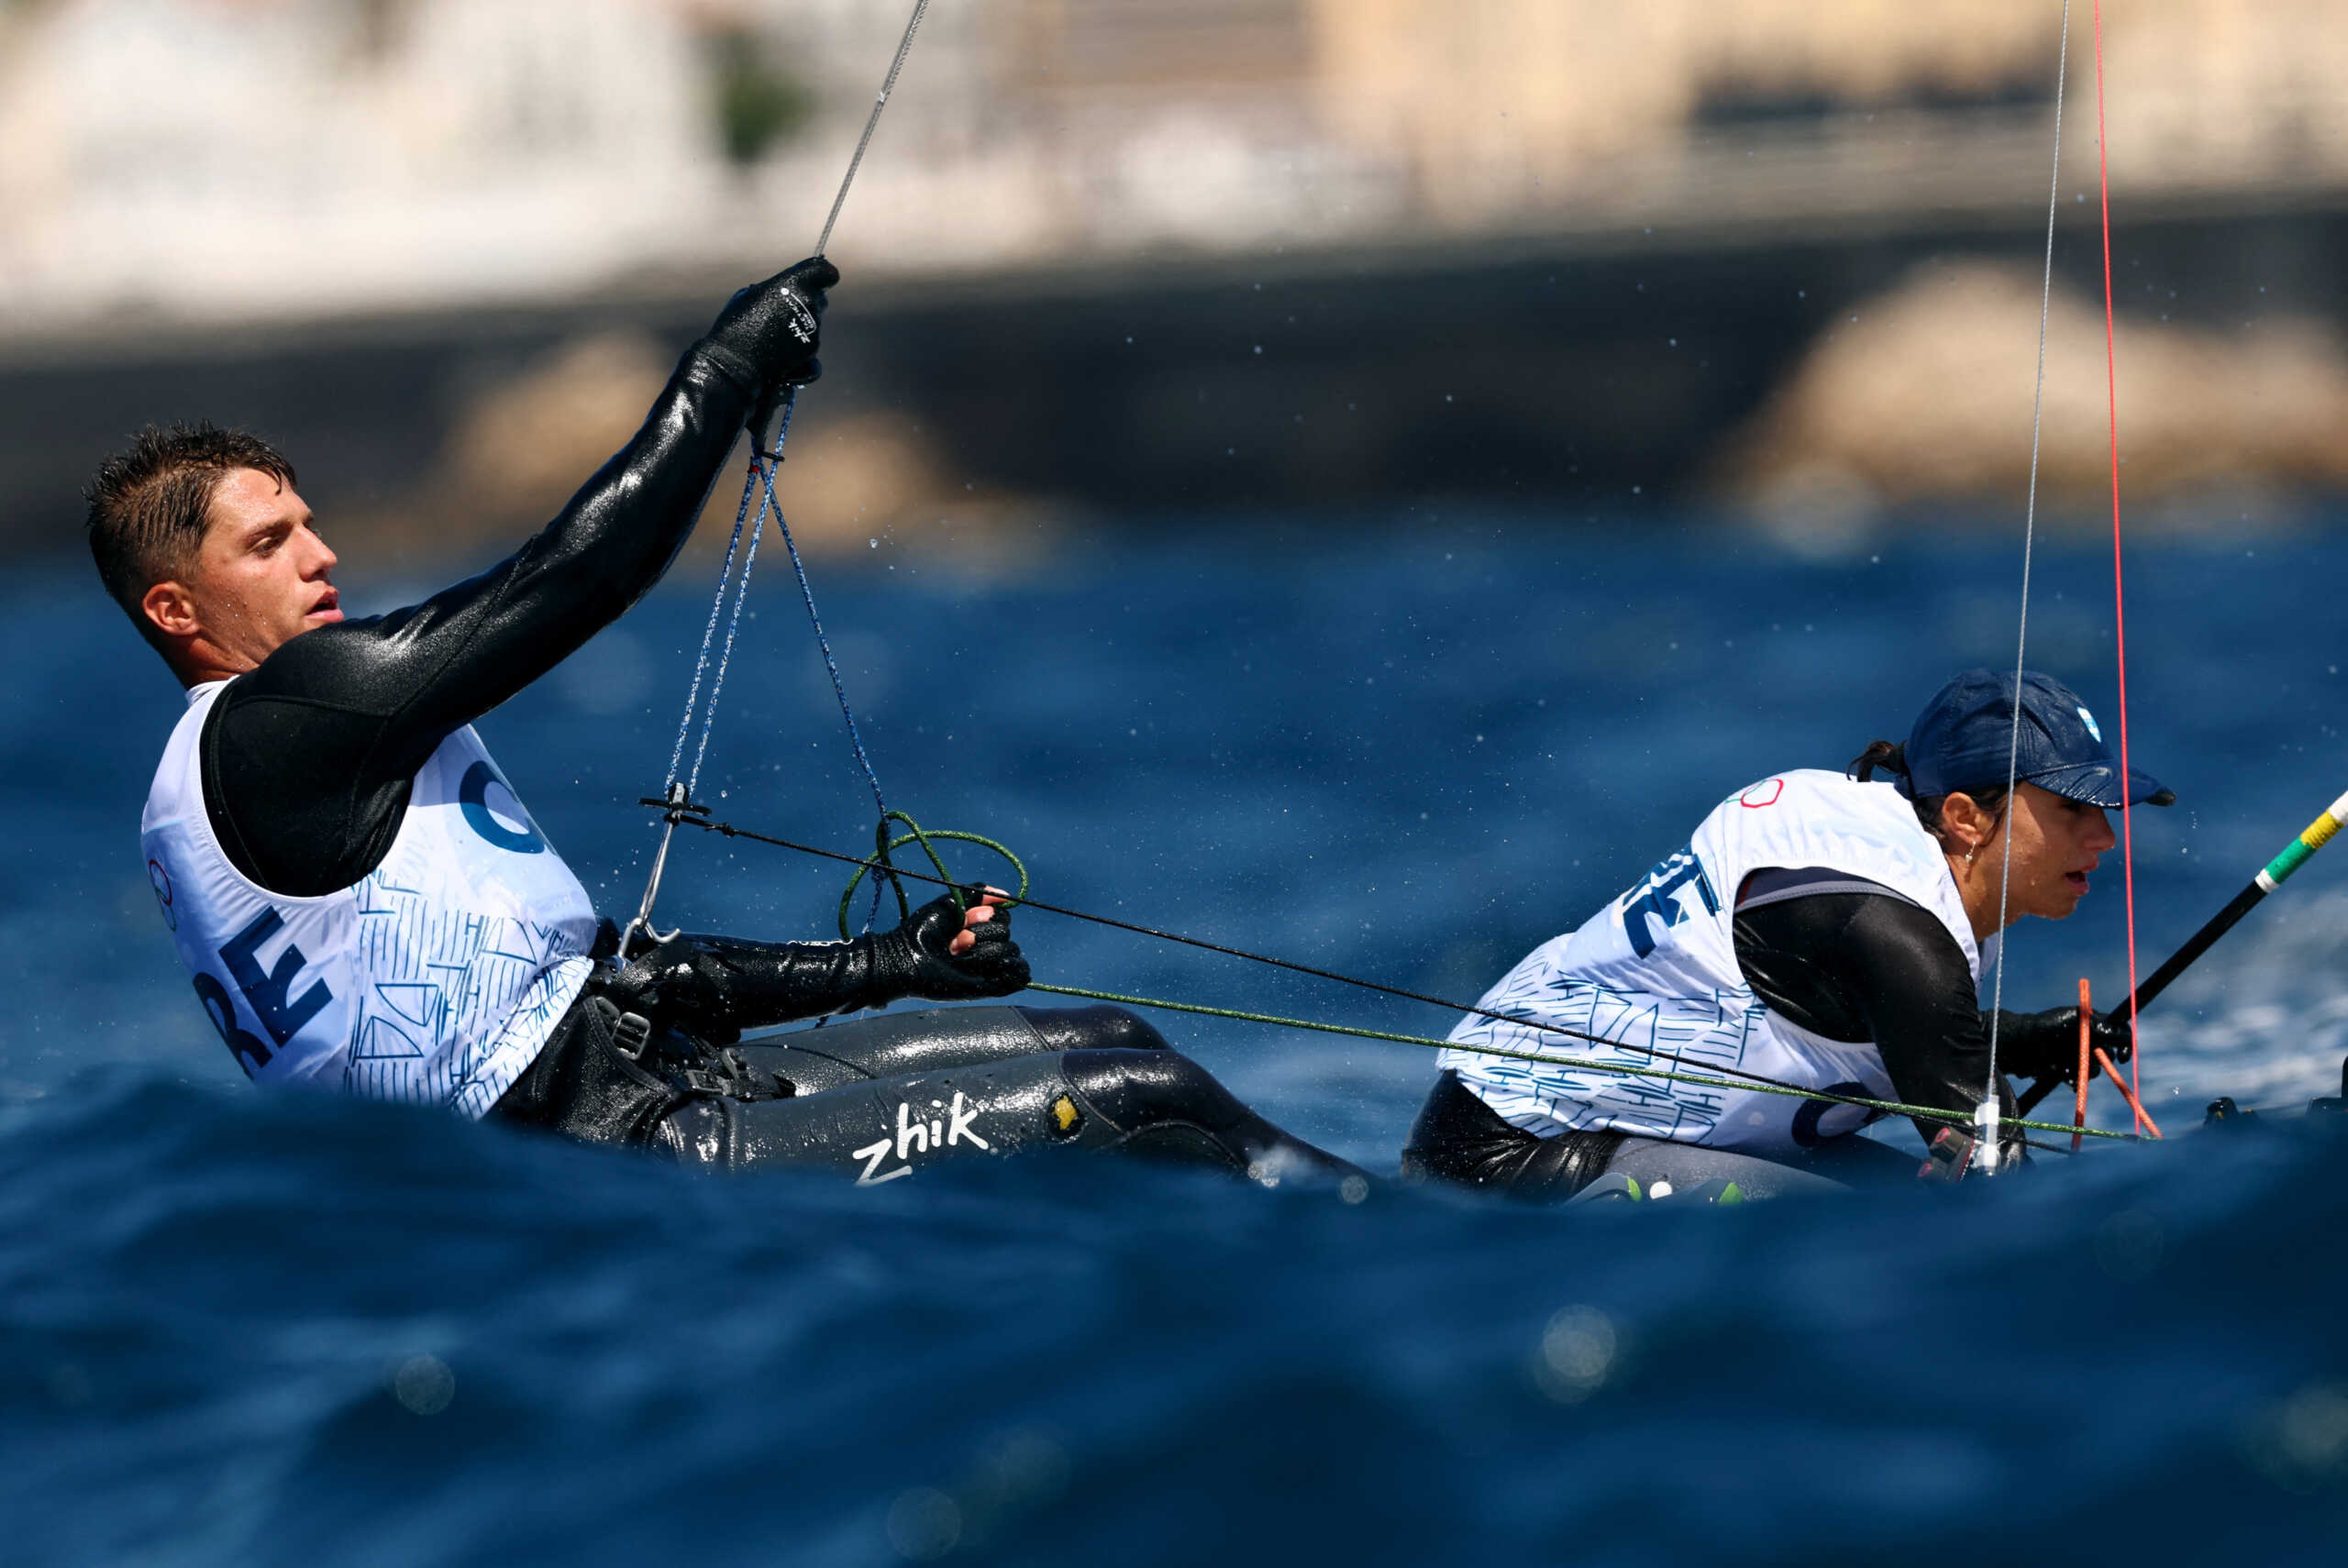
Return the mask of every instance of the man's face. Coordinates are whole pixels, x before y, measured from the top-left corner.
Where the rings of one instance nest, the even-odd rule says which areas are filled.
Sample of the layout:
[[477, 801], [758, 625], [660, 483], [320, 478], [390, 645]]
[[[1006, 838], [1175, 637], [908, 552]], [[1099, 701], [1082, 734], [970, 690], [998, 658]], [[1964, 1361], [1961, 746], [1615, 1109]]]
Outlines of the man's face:
[[222, 477], [211, 499], [208, 527], [196, 560], [183, 583], [184, 611], [197, 628], [212, 667], [238, 673], [257, 666], [287, 641], [309, 629], [343, 619], [337, 592], [328, 578], [338, 558], [313, 529], [311, 511], [293, 489], [259, 469], [236, 469]]

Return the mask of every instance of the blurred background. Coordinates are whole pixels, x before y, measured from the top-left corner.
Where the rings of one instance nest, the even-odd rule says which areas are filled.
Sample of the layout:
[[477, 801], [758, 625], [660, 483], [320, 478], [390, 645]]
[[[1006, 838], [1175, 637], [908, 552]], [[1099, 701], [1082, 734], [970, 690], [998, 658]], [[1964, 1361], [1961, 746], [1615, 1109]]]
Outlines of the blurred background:
[[[2007, 523], [2025, 476], [2061, 8], [2046, 0], [946, 0], [934, 10], [839, 230], [829, 382], [807, 408], [787, 496], [806, 536], [859, 547], [880, 526], [973, 540], [1157, 509], [1325, 508], [1471, 497], [1558, 513], [1684, 502], [1831, 553], [1922, 511]], [[72, 552], [76, 489], [100, 453], [138, 423], [202, 414], [254, 424], [289, 447], [347, 547], [465, 555], [547, 513], [632, 425], [675, 352], [733, 287], [799, 256], [818, 228], [904, 17], [877, 0], [0, 0], [0, 546]], [[2148, 523], [2287, 525], [2348, 478], [2339, 248], [2348, 202], [2348, 15], [2318, 0], [2130, 0], [2107, 20], [2121, 403], [2130, 494]], [[2080, 8], [2066, 87], [2044, 464], [2056, 513], [2093, 515], [2107, 467], [2091, 39]]]

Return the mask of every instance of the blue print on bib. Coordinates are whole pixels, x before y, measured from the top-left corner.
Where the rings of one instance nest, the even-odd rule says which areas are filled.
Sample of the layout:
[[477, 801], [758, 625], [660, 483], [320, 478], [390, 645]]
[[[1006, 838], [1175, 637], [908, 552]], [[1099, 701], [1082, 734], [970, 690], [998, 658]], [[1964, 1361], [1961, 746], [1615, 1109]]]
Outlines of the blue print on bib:
[[[473, 762], [461, 779], [459, 791], [460, 803], [466, 822], [479, 836], [493, 845], [518, 854], [537, 854], [548, 847], [512, 790], [486, 759]], [[493, 783], [511, 802], [510, 815], [519, 819], [524, 825], [518, 829], [507, 826], [488, 805], [488, 790]]]
[[292, 987], [307, 962], [300, 948], [289, 943], [273, 967], [264, 970], [257, 957], [258, 948], [283, 927], [282, 918], [271, 908], [251, 922], [218, 952], [221, 959], [270, 1037], [282, 1046], [333, 999], [324, 982], [315, 982], [297, 998], [291, 997]]
[[1720, 902], [1691, 845], [1667, 857], [1624, 895], [1623, 916], [1627, 938], [1637, 956], [1645, 957], [1653, 952], [1657, 942], [1649, 920], [1658, 921], [1666, 928], [1682, 923], [1690, 917], [1681, 900], [1683, 890], [1692, 886], [1707, 913], [1719, 913]]

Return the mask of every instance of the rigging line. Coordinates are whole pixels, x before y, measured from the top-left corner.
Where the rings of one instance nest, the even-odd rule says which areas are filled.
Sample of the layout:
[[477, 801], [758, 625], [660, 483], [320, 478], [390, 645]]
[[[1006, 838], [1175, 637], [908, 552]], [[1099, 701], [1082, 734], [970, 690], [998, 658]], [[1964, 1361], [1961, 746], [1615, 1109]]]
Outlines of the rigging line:
[[[757, 442], [763, 438], [754, 433], [753, 458], [728, 544], [664, 788], [664, 798], [672, 809], [692, 799], [713, 734], [717, 704], [738, 633], [740, 620], [770, 505], [773, 502], [771, 463], [779, 462], [789, 427], [793, 399], [787, 396], [782, 404], [771, 458], [763, 466]], [[638, 910], [621, 937], [623, 952], [628, 937], [638, 929], [659, 939], [651, 918], [672, 843], [677, 820], [673, 812], [665, 824]], [[748, 547], [737, 576], [734, 569], [752, 494], [762, 471], [767, 481], [757, 516], [750, 524]], [[683, 747], [698, 706], [703, 725], [689, 776], [679, 779]], [[712, 673], [710, 649], [730, 586], [734, 595], [732, 614]], [[711, 675], [706, 704], [700, 702], [703, 674]]]
[[[2026, 499], [2024, 547], [2015, 670], [2016, 687], [2011, 725], [2006, 802], [2007, 823], [1999, 881], [1999, 932], [2007, 930], [2013, 834], [2011, 829], [2016, 788], [2030, 592], [2034, 548], [2034, 516], [2041, 461], [2047, 340], [2061, 165], [2063, 105], [2066, 82], [2069, 0], [2064, 0], [2058, 32], [2058, 65], [2054, 104], [2054, 140], [2034, 385], [2030, 468]], [[1988, 1077], [1984, 1092], [1985, 1114], [1994, 1121], [1999, 1105], [1998, 1059], [2006, 951], [2001, 935], [1993, 984]]]
[[781, 462], [795, 403], [795, 387], [782, 401], [771, 453], [759, 454], [754, 447], [752, 476], [763, 478], [763, 493], [749, 534], [748, 548], [735, 588], [733, 605], [725, 639], [714, 669], [692, 769], [684, 783], [688, 801], [696, 787], [714, 731], [715, 713], [736, 642], [766, 519], [771, 512], [780, 526], [782, 521], [773, 489], [773, 469]]
[[892, 94], [928, 7], [929, 0], [916, 0], [906, 28], [818, 238], [814, 252], [819, 258], [824, 255], [851, 185], [858, 171], [880, 118]]
[[[715, 632], [734, 573], [754, 488], [748, 475], [721, 567], [721, 571], [664, 782], [663, 798], [672, 807], [691, 799], [691, 789], [680, 779], [683, 753], [700, 701], [702, 685], [707, 672]], [[651, 917], [676, 830], [673, 817], [665, 823], [637, 911], [621, 937], [623, 950], [628, 936], [640, 929], [652, 934]], [[751, 475], [758, 469], [757, 449], [754, 444]], [[700, 764], [697, 754], [693, 770], [697, 778]], [[704, 727], [703, 750], [709, 734]], [[728, 649], [733, 637], [729, 630]]]
[[[770, 466], [765, 472], [766, 497], [761, 509], [771, 507], [784, 543], [840, 709], [855, 756], [871, 793], [884, 832], [880, 840], [883, 867], [874, 873], [871, 907], [866, 918], [865, 929], [869, 931], [880, 912], [883, 882], [894, 874], [894, 867], [887, 864], [886, 823], [891, 815], [877, 774], [864, 745], [845, 690], [844, 681], [822, 624], [804, 564], [773, 490], [774, 474]], [[787, 427], [791, 400], [786, 400], [783, 417]]]
[[[1628, 1077], [1662, 1079], [1724, 1089], [1765, 1092], [1962, 1125], [1970, 1118], [1963, 1111], [1838, 1094], [1767, 1080], [1733, 1082], [1719, 1077], [1501, 1047], [1465, 1044], [1435, 1038], [1322, 1021], [1043, 983], [1032, 983], [1028, 989], [1118, 1003], [1354, 1037], [1415, 1044], [1437, 1049], [1588, 1069]], [[2010, 1124], [2028, 1129], [2058, 1132], [2079, 1132], [2069, 1125], [2015, 1119]], [[2086, 1127], [2082, 1135], [2132, 1142], [2132, 1134]], [[2027, 1140], [2032, 1147], [2054, 1153], [2071, 1153], [2059, 1145]]]
[[[2129, 1011], [2130, 1085], [2134, 1103], [2141, 1104], [2140, 1051], [2136, 1050], [2137, 950], [2133, 880], [2132, 825], [2125, 633], [2124, 593], [2122, 574], [2119, 446], [2116, 397], [2116, 332], [2114, 316], [2108, 167], [2108, 143], [2105, 130], [2103, 34], [2100, 0], [2094, 3], [2100, 226], [2107, 331], [2107, 376], [2110, 461], [2116, 652], [2122, 794], [2121, 814], [2126, 944], [2131, 999]], [[2144, 1121], [2138, 1111], [2138, 1131]]]
[[[663, 783], [663, 792], [679, 781], [683, 754], [699, 704], [702, 683], [706, 672], [716, 629], [733, 574], [753, 493], [753, 488], [747, 480], [722, 564], [718, 585], [705, 628], [670, 764]], [[756, 468], [757, 455], [754, 446], [752, 466]]]
[[[1023, 897], [1001, 901], [1007, 907], [1024, 907], [1242, 959], [1437, 1008], [1641, 1055], [1651, 1059], [1700, 1066], [1754, 1085], [1810, 1099], [1838, 1100], [1840, 1097], [1740, 1068], [1690, 1059], [1677, 1053], [1611, 1039], [1526, 1015], [1502, 1012], [1113, 918]], [[948, 879], [770, 835], [687, 812], [700, 809], [670, 807], [675, 821], [727, 837], [741, 838], [949, 889], [958, 887]], [[1017, 863], [1008, 851], [974, 834], [956, 835], [994, 848]], [[1962, 1124], [1972, 1120], [1966, 1112], [1942, 1112]], [[659, 806], [666, 802], [648, 798], [642, 804]]]
[[[766, 470], [767, 505], [771, 507], [793, 569], [843, 718], [853, 750], [878, 810], [885, 817], [889, 812], [876, 772], [865, 748], [845, 691], [843, 679], [820, 619], [804, 564], [773, 490], [773, 471]], [[784, 418], [787, 426], [790, 402], [786, 399]]]
[[[651, 918], [678, 819], [676, 812], [691, 799], [714, 729], [714, 706], [734, 643], [766, 513], [771, 507], [783, 532], [812, 618], [815, 611], [803, 569], [774, 492], [774, 469], [781, 463], [797, 390], [793, 385], [785, 394], [771, 454], [762, 454], [764, 417], [752, 422], [753, 458], [727, 547], [663, 789], [664, 802], [670, 812], [652, 865], [638, 911], [621, 938], [624, 951], [628, 933], [639, 929], [653, 935]], [[690, 779], [681, 783], [678, 776], [709, 660], [711, 645], [734, 573], [734, 566], [753, 492], [761, 490], [760, 509], [735, 599], [735, 604]], [[821, 231], [814, 254], [822, 257], [930, 2], [917, 0]], [[879, 788], [847, 707], [836, 664], [826, 643], [824, 651], [859, 757], [879, 801]], [[873, 908], [877, 915], [880, 893], [877, 876]]]

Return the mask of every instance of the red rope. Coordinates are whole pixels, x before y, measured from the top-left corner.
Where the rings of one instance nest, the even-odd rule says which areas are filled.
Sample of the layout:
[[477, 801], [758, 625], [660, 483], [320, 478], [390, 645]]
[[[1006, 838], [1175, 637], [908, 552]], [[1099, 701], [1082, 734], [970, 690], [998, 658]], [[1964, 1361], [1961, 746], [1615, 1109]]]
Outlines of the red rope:
[[2093, 1068], [2091, 1060], [2093, 1016], [2090, 982], [2088, 977], [2081, 977], [2078, 989], [2078, 1066], [2076, 1087], [2074, 1132], [2071, 1151], [2075, 1154], [2080, 1152], [2087, 1118], [2089, 1082]]
[[2117, 1066], [2104, 1048], [2093, 1047], [2092, 1055], [2119, 1090], [2128, 1100], [2139, 1125], [2158, 1140], [2165, 1137], [2129, 1085], [2121, 1082]]
[[[2105, 76], [2100, 0], [2093, 7], [2094, 22], [2102, 252], [2107, 333], [2107, 366], [2110, 425], [2116, 651], [2118, 669], [2120, 739], [2123, 778], [2122, 831], [2124, 902], [2130, 995], [2133, 999], [2138, 982], [2132, 851], [2132, 812], [2127, 798], [2130, 768], [2124, 597], [2121, 550], [2119, 445], [2116, 398], [2116, 351], [2104, 92]], [[2149, 1121], [2142, 1108], [2139, 1071], [2142, 1052], [2131, 1050], [2129, 1098], [2140, 1134]], [[2132, 1000], [2129, 1026], [2132, 1047], [2136, 1038]]]

